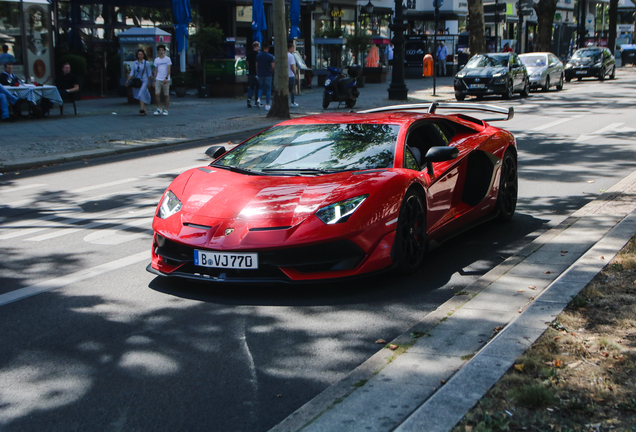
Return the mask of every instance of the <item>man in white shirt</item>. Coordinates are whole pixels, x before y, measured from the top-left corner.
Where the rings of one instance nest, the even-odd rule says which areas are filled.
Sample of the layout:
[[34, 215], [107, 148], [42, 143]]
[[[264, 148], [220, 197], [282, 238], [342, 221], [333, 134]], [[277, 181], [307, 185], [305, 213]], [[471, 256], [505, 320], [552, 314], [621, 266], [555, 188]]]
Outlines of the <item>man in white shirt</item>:
[[441, 41], [439, 46], [437, 50], [438, 72], [438, 76], [446, 76], [446, 61], [448, 54], [448, 50], [443, 41]]
[[294, 89], [296, 77], [296, 62], [295, 58], [293, 54], [294, 50], [294, 43], [288, 43], [288, 51], [287, 55], [288, 65], [289, 90], [291, 100], [291, 107], [297, 107], [299, 106], [295, 101]]
[[[170, 72], [172, 63], [170, 58], [166, 56], [166, 47], [160, 44], [157, 48], [158, 57], [154, 60], [154, 73], [153, 77], [155, 84], [155, 92], [157, 107], [157, 109], [153, 115], [161, 115], [168, 116], [169, 98]], [[163, 93], [165, 97], [165, 109], [162, 109], [161, 94]]]

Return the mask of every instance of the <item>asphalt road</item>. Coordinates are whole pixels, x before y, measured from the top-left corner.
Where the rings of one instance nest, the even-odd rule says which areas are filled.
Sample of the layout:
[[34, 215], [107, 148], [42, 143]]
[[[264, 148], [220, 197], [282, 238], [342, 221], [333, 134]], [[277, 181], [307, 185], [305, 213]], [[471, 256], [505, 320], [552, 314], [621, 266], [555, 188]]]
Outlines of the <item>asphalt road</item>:
[[587, 81], [568, 83], [564, 92], [534, 93], [527, 99], [483, 101], [516, 108], [516, 118], [502, 125], [517, 135], [520, 153], [520, 197], [516, 217], [504, 226], [492, 222], [455, 238], [429, 254], [421, 271], [404, 279], [386, 275], [352, 282], [288, 287], [222, 287], [159, 279], [144, 271], [149, 259], [151, 217], [158, 198], [173, 177], [187, 168], [208, 163], [202, 151], [215, 142], [73, 164], [2, 177], [11, 186], [0, 189], [0, 329], [0, 431], [89, 430], [177, 430], [262, 431], [270, 428], [378, 351], [377, 339], [391, 340], [510, 255], [636, 169], [636, 129], [632, 129], [636, 80], [626, 79], [605, 82]]

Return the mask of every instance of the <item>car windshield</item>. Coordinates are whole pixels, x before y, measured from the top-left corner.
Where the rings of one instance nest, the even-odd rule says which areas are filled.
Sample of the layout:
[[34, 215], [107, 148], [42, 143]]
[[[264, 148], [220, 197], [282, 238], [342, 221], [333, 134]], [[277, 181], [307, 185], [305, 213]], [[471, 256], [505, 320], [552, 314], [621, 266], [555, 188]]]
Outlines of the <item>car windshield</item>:
[[542, 67], [546, 65], [546, 60], [545, 56], [533, 55], [530, 55], [526, 56], [519, 56], [520, 59], [523, 64], [527, 67]]
[[594, 60], [600, 59], [602, 52], [601, 50], [591, 49], [583, 49], [575, 52], [572, 58], [576, 59], [580, 59], [588, 57], [593, 59]]
[[212, 164], [263, 173], [301, 175], [314, 175], [338, 171], [371, 169], [392, 167], [399, 126], [384, 124], [311, 124], [274, 127], [259, 134], [234, 149]]
[[481, 54], [473, 56], [466, 65], [466, 68], [474, 68], [497, 67], [508, 67], [509, 57], [507, 54], [497, 55], [491, 55]]

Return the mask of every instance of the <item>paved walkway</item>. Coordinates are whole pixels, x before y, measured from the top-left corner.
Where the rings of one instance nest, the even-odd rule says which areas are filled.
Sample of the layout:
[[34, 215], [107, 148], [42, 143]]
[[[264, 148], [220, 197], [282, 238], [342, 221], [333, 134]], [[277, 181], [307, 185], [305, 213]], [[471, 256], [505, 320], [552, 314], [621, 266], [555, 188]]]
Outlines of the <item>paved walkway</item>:
[[[78, 115], [74, 116], [72, 107], [66, 104], [64, 117], [59, 115], [59, 106], [52, 107], [50, 117], [42, 119], [26, 119], [11, 123], [0, 123], [0, 172], [14, 171], [40, 165], [60, 163], [83, 158], [139, 150], [144, 148], [212, 138], [239, 132], [261, 130], [280, 121], [267, 118], [264, 108], [246, 108], [246, 98], [219, 98], [199, 99], [193, 90], [183, 98], [172, 97], [168, 116], [154, 116], [149, 108], [147, 117], [139, 117], [139, 104], [128, 104], [124, 97], [83, 100], [77, 103]], [[423, 103], [443, 100], [454, 99], [452, 84], [453, 77], [437, 77], [435, 96], [433, 96], [433, 78], [406, 79], [410, 103]], [[381, 84], [367, 84], [361, 89], [355, 110], [367, 109], [392, 104], [388, 99], [389, 76], [388, 82]], [[291, 116], [322, 113], [322, 88], [305, 89], [295, 98], [300, 107], [290, 107]], [[336, 103], [331, 103], [329, 110], [347, 111], [343, 103], [339, 109]]]

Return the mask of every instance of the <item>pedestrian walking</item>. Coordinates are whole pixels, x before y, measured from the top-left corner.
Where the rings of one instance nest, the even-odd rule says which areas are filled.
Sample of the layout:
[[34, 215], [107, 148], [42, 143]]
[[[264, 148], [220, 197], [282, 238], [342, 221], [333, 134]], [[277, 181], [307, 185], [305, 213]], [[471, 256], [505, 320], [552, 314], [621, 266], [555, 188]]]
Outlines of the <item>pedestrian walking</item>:
[[[165, 45], [159, 45], [157, 48], [158, 57], [154, 61], [154, 66], [155, 68], [153, 77], [154, 81], [157, 109], [154, 113], [155, 116], [163, 114], [164, 116], [168, 116], [169, 100], [169, 91], [171, 67], [172, 63], [170, 58], [166, 56], [166, 49]], [[162, 109], [162, 104], [161, 97], [162, 93], [165, 97], [165, 108]]]
[[133, 97], [140, 101], [140, 116], [146, 116], [146, 109], [145, 105], [151, 103], [151, 96], [149, 92], [148, 87], [152, 74], [150, 65], [146, 58], [146, 55], [143, 49], [138, 49], [136, 53], [137, 60], [133, 63], [130, 75], [125, 83], [126, 88], [132, 80], [133, 93]]
[[448, 50], [446, 46], [444, 41], [441, 41], [437, 50], [438, 72], [438, 76], [446, 76], [446, 60], [448, 56]]
[[385, 49], [385, 58], [388, 66], [392, 66], [393, 65], [394, 45], [390, 42]]
[[271, 89], [272, 79], [275, 63], [274, 65], [275, 57], [269, 53], [269, 48], [270, 46], [268, 42], [264, 42], [262, 46], [262, 50], [256, 57], [258, 81], [259, 88], [258, 91], [258, 101], [262, 100], [260, 99], [264, 92], [266, 96], [266, 103], [265, 108], [268, 112], [271, 108], [270, 104], [271, 98]]
[[298, 107], [299, 105], [295, 101], [294, 89], [296, 80], [296, 62], [295, 58], [293, 54], [294, 50], [294, 43], [288, 43], [288, 54], [287, 52], [288, 68], [289, 90], [291, 101], [290, 105], [293, 107]]
[[256, 62], [256, 58], [260, 50], [260, 44], [258, 41], [254, 41], [252, 45], [252, 50], [246, 54], [248, 66], [248, 84], [247, 107], [251, 109], [251, 100], [253, 95], [256, 98], [255, 103], [256, 107], [260, 107], [260, 99], [258, 99], [258, 78]]

